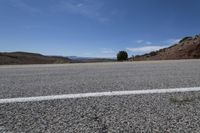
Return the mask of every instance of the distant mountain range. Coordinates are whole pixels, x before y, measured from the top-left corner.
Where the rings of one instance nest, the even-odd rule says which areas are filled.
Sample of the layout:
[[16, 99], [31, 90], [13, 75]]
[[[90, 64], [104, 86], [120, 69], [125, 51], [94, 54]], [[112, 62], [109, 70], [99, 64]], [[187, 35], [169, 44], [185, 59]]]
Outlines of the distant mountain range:
[[116, 59], [112, 58], [103, 58], [89, 57], [85, 57], [71, 56], [66, 57], [70, 59], [74, 62], [80, 63], [95, 62], [109, 62], [116, 61]]
[[98, 58], [89, 58], [81, 57], [71, 56], [67, 57], [59, 56], [48, 56], [40, 54], [35, 53], [21, 52], [0, 52], [0, 65], [5, 65], [22, 64], [55, 64], [72, 63], [80, 63], [97, 62], [102, 62], [115, 61], [114, 59]]
[[197, 35], [193, 37], [187, 37], [183, 38], [180, 42], [171, 46], [167, 48], [161, 49], [160, 50], [151, 52], [143, 55], [139, 55], [129, 59], [133, 61], [150, 60], [167, 60], [184, 59], [199, 59], [200, 57], [200, 35]]

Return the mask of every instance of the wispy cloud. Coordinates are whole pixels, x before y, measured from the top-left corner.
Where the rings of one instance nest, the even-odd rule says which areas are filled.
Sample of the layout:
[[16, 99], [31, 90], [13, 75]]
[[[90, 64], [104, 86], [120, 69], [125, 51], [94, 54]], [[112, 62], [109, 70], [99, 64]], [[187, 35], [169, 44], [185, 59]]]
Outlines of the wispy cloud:
[[13, 7], [14, 7], [18, 8], [27, 12], [34, 13], [41, 13], [41, 10], [38, 8], [32, 6], [28, 4], [23, 0], [9, 0], [9, 1]]
[[178, 43], [181, 39], [172, 39], [174, 38], [163, 41], [163, 43], [168, 44], [174, 44]]
[[164, 46], [147, 46], [139, 47], [131, 48], [127, 48], [127, 50], [135, 53], [148, 53], [149, 52], [158, 50], [164, 48], [168, 47], [170, 45], [166, 45]]
[[140, 43], [139, 44], [144, 42], [144, 40], [137, 40], [136, 43]]
[[92, 0], [84, 0], [80, 1], [70, 0], [64, 0], [66, 1], [61, 1], [59, 5], [61, 9], [70, 13], [77, 14], [88, 17], [89, 18], [97, 20], [101, 22], [104, 22], [109, 21], [109, 18], [104, 15], [103, 12], [104, 3], [102, 1]]
[[152, 43], [153, 42], [147, 41], [146, 40], [146, 44], [151, 45]]
[[138, 41], [134, 41], [138, 44], [144, 44], [151, 45], [153, 43], [150, 41], [140, 40], [136, 40]]
[[[171, 39], [163, 40], [165, 41], [160, 41], [159, 43], [164, 44], [170, 45], [178, 43], [181, 39], [177, 38], [176, 39], [172, 38]], [[137, 40], [133, 42], [141, 45], [150, 45], [154, 44], [150, 41], [142, 40]], [[157, 43], [157, 44], [158, 44], [158, 43]]]
[[116, 52], [114, 50], [106, 48], [104, 48], [100, 51], [104, 54], [114, 54]]
[[159, 41], [161, 42], [159, 43], [163, 45], [152, 45], [154, 44], [150, 41], [140, 40], [133, 41], [136, 43], [143, 46], [140, 47], [126, 48], [127, 50], [136, 54], [141, 54], [148, 53], [154, 51], [156, 51], [163, 48], [169, 47], [169, 46], [177, 43], [181, 40], [179, 39], [175, 39], [171, 38], [173, 39], [168, 39], [163, 41]]

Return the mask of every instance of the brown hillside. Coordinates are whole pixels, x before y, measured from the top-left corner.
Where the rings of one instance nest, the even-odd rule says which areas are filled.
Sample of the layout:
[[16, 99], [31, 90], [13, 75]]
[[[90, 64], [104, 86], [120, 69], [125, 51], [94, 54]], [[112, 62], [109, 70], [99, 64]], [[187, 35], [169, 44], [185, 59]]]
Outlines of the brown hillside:
[[167, 48], [161, 49], [162, 50], [152, 52], [144, 55], [139, 56], [135, 56], [137, 57], [130, 59], [133, 60], [166, 60], [183, 59], [196, 59], [200, 58], [200, 35], [196, 35], [195, 37], [187, 37], [181, 40], [179, 43]]
[[17, 64], [46, 64], [63, 63], [69, 63], [70, 61], [71, 60], [63, 57], [50, 56], [46, 56], [39, 54], [32, 53], [20, 52], [13, 52], [11, 53], [0, 53], [0, 65]]

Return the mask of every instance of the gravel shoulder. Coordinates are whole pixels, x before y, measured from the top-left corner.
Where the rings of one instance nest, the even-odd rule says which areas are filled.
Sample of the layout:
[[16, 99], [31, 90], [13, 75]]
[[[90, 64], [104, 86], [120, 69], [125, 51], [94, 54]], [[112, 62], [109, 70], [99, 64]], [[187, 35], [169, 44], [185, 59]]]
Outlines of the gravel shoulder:
[[4, 127], [4, 130], [15, 132], [28, 132], [32, 133], [41, 132], [64, 132], [68, 133], [79, 132], [110, 133], [118, 133], [125, 132], [129, 133], [138, 132], [167, 132], [171, 133], [184, 132], [199, 132], [200, 128], [199, 116], [200, 114], [200, 93], [176, 93], [172, 94], [159, 94], [127, 96], [104, 97], [94, 98], [73, 99], [61, 100], [57, 100], [41, 102], [16, 103], [14, 104], [0, 104], [0, 127]]

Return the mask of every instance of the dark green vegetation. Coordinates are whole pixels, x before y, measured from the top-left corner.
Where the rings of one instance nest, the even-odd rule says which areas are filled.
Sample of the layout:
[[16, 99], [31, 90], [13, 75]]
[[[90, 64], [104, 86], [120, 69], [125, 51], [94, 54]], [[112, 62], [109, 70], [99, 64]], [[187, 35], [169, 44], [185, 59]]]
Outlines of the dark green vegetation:
[[119, 51], [119, 53], [117, 55], [117, 60], [120, 61], [124, 61], [128, 59], [128, 53], [125, 51]]
[[181, 43], [188, 40], [192, 40], [194, 38], [192, 37], [185, 37], [178, 42]]

